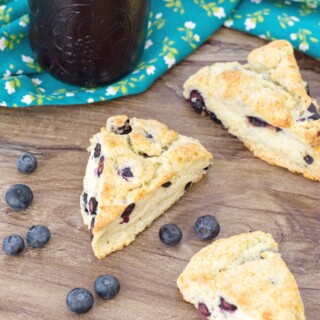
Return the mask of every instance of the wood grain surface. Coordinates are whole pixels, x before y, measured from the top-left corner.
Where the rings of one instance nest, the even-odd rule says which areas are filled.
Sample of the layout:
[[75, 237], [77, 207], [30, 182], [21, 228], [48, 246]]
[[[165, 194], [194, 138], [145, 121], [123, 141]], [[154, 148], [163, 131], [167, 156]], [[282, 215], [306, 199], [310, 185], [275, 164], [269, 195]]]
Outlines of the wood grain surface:
[[[1, 240], [8, 234], [17, 233], [25, 237], [28, 228], [34, 224], [46, 224], [52, 232], [52, 238], [45, 248], [36, 250], [27, 247], [20, 257], [11, 257], [0, 252], [0, 320], [53, 319], [108, 319], [117, 320], [156, 319], [195, 320], [201, 318], [193, 306], [184, 302], [176, 286], [176, 279], [194, 253], [208, 244], [197, 239], [192, 229], [195, 220], [206, 213], [216, 216], [221, 226], [220, 238], [252, 230], [261, 230], [272, 233], [279, 244], [282, 255], [298, 282], [308, 320], [318, 320], [320, 316], [320, 242], [320, 199], [319, 184], [277, 167], [273, 167], [255, 158], [240, 142], [207, 118], [199, 117], [182, 98], [182, 83], [193, 73], [202, 66], [218, 61], [229, 61], [238, 60], [244, 62], [249, 51], [265, 43], [264, 41], [232, 30], [222, 29], [213, 36], [198, 50], [163, 76], [144, 94], [93, 105], [66, 107], [47, 107], [23, 109], [0, 109], [0, 236]], [[215, 156], [214, 165], [204, 180], [192, 187], [190, 191], [129, 246], [99, 262], [91, 251], [89, 231], [83, 226], [79, 208], [79, 196], [82, 190], [82, 182], [88, 157], [86, 150], [89, 138], [103, 126], [108, 117], [117, 114], [158, 119], [180, 133], [198, 138]], [[68, 291], [75, 287], [84, 287], [94, 291], [93, 286], [96, 277], [105, 273], [115, 274], [121, 282], [120, 294], [113, 301], [104, 301], [96, 297], [93, 309], [83, 316], [76, 316], [68, 312], [65, 301]], [[7, 188], [14, 183], [24, 183], [30, 186], [34, 193], [34, 200], [27, 212], [17, 213], [7, 207], [4, 199]], [[320, 100], [320, 62], [299, 53], [295, 53], [304, 78], [309, 83], [312, 95]], [[167, 247], [159, 241], [158, 233], [161, 226], [169, 222], [178, 224], [183, 230], [183, 242], [175, 248]], [[15, 164], [17, 157], [26, 151], [37, 155], [38, 168], [34, 174], [28, 176], [18, 173]]]

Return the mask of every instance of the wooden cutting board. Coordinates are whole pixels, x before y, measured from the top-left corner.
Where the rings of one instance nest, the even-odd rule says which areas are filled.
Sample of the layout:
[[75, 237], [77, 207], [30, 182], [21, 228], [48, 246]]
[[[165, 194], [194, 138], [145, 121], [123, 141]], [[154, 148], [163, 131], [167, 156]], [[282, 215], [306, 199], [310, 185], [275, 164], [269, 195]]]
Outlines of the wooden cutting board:
[[[52, 237], [46, 248], [35, 250], [27, 248], [20, 257], [9, 257], [0, 250], [0, 320], [53, 319], [108, 319], [117, 320], [156, 319], [195, 320], [201, 318], [193, 306], [184, 302], [176, 286], [176, 279], [194, 253], [209, 243], [197, 239], [192, 228], [197, 217], [207, 214], [215, 215], [221, 226], [220, 238], [252, 230], [261, 230], [272, 233], [275, 239], [279, 242], [282, 255], [298, 282], [305, 307], [307, 320], [318, 320], [320, 313], [320, 244], [320, 191], [320, 183], [313, 182], [280, 168], [271, 166], [255, 158], [240, 142], [207, 118], [198, 116], [182, 98], [181, 87], [186, 78], [202, 66], [218, 61], [245, 60], [249, 51], [264, 44], [262, 40], [233, 31], [222, 29], [206, 42], [200, 49], [158, 80], [146, 93], [109, 102], [93, 105], [70, 107], [48, 107], [19, 110], [0, 108], [0, 239], [13, 232], [25, 236], [28, 228], [34, 224], [46, 224], [52, 232]], [[108, 117], [117, 114], [158, 119], [180, 133], [198, 138], [215, 156], [214, 165], [204, 180], [192, 187], [190, 191], [150, 227], [130, 246], [99, 261], [92, 254], [89, 232], [82, 224], [79, 208], [79, 196], [82, 190], [82, 181], [88, 157], [86, 150], [89, 138], [103, 126]], [[67, 310], [65, 301], [68, 291], [75, 287], [85, 287], [92, 291], [96, 277], [105, 273], [115, 274], [121, 282], [120, 294], [113, 301], [103, 301], [95, 296], [95, 305], [89, 313], [78, 318]], [[30, 186], [35, 194], [33, 204], [26, 212], [17, 213], [8, 208], [4, 199], [7, 188], [14, 183], [24, 183]], [[320, 100], [320, 62], [297, 52], [297, 57], [304, 79], [309, 83], [312, 95]], [[177, 223], [183, 230], [183, 242], [175, 248], [167, 247], [160, 242], [158, 236], [159, 228], [166, 223]], [[38, 159], [38, 169], [30, 176], [20, 174], [15, 167], [16, 158], [26, 151], [34, 153]]]

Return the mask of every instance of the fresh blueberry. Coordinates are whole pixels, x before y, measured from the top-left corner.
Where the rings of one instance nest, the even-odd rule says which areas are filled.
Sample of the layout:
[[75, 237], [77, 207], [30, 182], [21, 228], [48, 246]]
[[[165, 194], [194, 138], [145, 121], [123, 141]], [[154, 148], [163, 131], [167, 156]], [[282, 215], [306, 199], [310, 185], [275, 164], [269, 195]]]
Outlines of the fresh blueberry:
[[23, 250], [25, 248], [25, 244], [23, 239], [21, 236], [14, 234], [7, 236], [3, 241], [3, 249], [6, 254], [15, 256], [20, 254]]
[[165, 224], [160, 228], [159, 235], [161, 241], [165, 244], [170, 246], [174, 246], [178, 244], [181, 241], [182, 237], [182, 233], [180, 228], [175, 224]]
[[120, 284], [118, 280], [115, 276], [111, 275], [101, 275], [96, 279], [95, 284], [95, 290], [98, 295], [102, 298], [106, 300], [109, 300], [115, 297], [119, 292], [120, 288]]
[[208, 240], [217, 237], [220, 231], [220, 227], [218, 222], [213, 216], [207, 215], [198, 218], [194, 226], [194, 230], [197, 236], [202, 240]]
[[21, 211], [27, 209], [28, 207], [31, 203], [33, 199], [33, 194], [31, 190], [28, 186], [21, 184], [17, 184], [12, 186], [11, 186], [6, 193], [6, 201], [9, 206], [16, 211]]
[[33, 226], [28, 230], [26, 239], [28, 243], [31, 247], [36, 248], [42, 247], [49, 242], [50, 238], [51, 238], [51, 234], [49, 230], [46, 226], [42, 225], [36, 225], [34, 226]]
[[69, 310], [77, 314], [83, 314], [89, 311], [92, 307], [94, 303], [93, 295], [92, 295], [90, 291], [84, 288], [75, 288], [69, 292], [66, 299], [67, 307], [68, 305]]
[[16, 164], [17, 168], [21, 173], [30, 174], [36, 170], [37, 166], [37, 161], [36, 157], [29, 153], [27, 153], [22, 155], [17, 159]]

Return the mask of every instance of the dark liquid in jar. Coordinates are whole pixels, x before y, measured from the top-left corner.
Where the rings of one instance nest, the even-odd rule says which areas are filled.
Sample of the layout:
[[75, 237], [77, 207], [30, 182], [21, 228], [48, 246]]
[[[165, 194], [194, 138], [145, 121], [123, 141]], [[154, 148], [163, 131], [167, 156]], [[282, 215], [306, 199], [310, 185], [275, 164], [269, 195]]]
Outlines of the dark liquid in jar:
[[29, 0], [31, 16], [30, 27], [30, 42], [33, 50], [41, 67], [58, 79], [70, 83], [90, 87], [107, 83], [111, 83], [122, 77], [133, 69], [143, 52], [146, 35], [150, 4], [150, 0]]

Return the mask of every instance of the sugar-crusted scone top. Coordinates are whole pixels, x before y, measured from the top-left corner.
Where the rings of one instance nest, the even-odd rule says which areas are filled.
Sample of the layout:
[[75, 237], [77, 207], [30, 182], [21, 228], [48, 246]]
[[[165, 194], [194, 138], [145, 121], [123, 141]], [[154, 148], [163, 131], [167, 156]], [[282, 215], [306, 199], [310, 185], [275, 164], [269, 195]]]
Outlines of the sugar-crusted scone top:
[[293, 53], [293, 49], [290, 43], [284, 40], [279, 40], [252, 51], [248, 56], [248, 64], [242, 65], [237, 62], [225, 63], [218, 63], [201, 69], [187, 80], [184, 86], [184, 95], [188, 100], [192, 89], [201, 88], [201, 93], [205, 100], [213, 96], [224, 101], [244, 105], [251, 110], [252, 116], [261, 117], [270, 124], [278, 128], [289, 128], [310, 146], [320, 159], [320, 116], [318, 103], [308, 95], [305, 84], [302, 79]]
[[259, 231], [251, 233], [240, 234], [229, 238], [217, 240], [194, 255], [185, 269], [178, 279], [177, 284], [185, 300], [195, 304], [200, 311], [205, 308], [207, 315], [211, 313], [213, 319], [260, 320], [305, 320], [303, 306], [295, 279], [286, 266], [278, 251], [278, 247], [271, 235]]
[[99, 142], [101, 146], [101, 155], [103, 155], [103, 169], [97, 189], [100, 196], [98, 207], [99, 214], [96, 216], [92, 232], [94, 236], [98, 236], [110, 224], [121, 217], [128, 206], [136, 203], [142, 198], [167, 183], [174, 183], [183, 168], [187, 168], [195, 162], [211, 163], [212, 155], [202, 146], [198, 140], [180, 135], [174, 131], [169, 130], [167, 126], [155, 120], [146, 120], [134, 118], [130, 118], [130, 124], [127, 116], [123, 115], [109, 118], [106, 127], [91, 139], [91, 146], [89, 150], [93, 157], [95, 145]]

